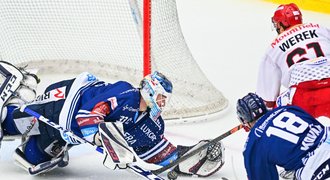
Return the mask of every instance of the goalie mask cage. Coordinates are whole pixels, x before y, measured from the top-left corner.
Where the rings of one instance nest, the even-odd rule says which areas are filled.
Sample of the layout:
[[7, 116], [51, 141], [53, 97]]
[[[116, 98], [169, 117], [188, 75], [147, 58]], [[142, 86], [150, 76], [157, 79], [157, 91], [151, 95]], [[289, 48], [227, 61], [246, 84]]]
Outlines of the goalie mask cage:
[[156, 69], [166, 75], [172, 82], [174, 87], [173, 94], [163, 113], [166, 122], [190, 122], [196, 120], [204, 120], [218, 115], [227, 105], [227, 99], [210, 82], [203, 73], [194, 59], [186, 44], [180, 28], [175, 0], [55, 0], [30, 0], [26, 1], [18, 0], [2, 0], [0, 4], [0, 53], [1, 59], [20, 66], [28, 65], [28, 68], [38, 68], [42, 83], [52, 76], [56, 80], [64, 80], [59, 78], [64, 74], [71, 78], [85, 70], [110, 83], [119, 80], [125, 80], [137, 86], [144, 75]]

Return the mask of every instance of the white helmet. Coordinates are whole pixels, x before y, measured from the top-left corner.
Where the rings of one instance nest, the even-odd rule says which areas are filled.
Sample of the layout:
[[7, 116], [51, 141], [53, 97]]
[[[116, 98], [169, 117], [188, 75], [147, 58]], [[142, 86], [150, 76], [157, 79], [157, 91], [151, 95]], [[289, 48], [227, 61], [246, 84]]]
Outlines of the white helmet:
[[[150, 109], [150, 117], [154, 120], [155, 120], [159, 117], [161, 113], [164, 108], [164, 106], [168, 101], [172, 92], [173, 87], [171, 81], [166, 78], [163, 74], [156, 71], [155, 72], [144, 77], [140, 84], [140, 89], [141, 95], [149, 109]], [[161, 101], [162, 105], [160, 107], [157, 101]], [[165, 98], [167, 99], [158, 99], [160, 98]], [[161, 97], [157, 96], [162, 95]]]

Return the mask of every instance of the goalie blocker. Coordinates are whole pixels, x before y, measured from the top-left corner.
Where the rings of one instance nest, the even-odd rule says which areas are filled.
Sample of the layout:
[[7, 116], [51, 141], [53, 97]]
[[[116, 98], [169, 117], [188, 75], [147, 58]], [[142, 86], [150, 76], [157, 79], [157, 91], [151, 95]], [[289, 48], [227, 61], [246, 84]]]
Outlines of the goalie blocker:
[[135, 157], [133, 153], [133, 150], [130, 149], [129, 146], [126, 141], [123, 134], [123, 128], [122, 123], [118, 122], [112, 123], [113, 122], [110, 122], [106, 123], [100, 123], [99, 126], [99, 133], [96, 134], [95, 140], [94, 140], [96, 145], [102, 145], [104, 148], [104, 152], [105, 158], [103, 162], [104, 166], [111, 169], [115, 169], [118, 168], [123, 169], [127, 168], [128, 164], [130, 164], [136, 161]]

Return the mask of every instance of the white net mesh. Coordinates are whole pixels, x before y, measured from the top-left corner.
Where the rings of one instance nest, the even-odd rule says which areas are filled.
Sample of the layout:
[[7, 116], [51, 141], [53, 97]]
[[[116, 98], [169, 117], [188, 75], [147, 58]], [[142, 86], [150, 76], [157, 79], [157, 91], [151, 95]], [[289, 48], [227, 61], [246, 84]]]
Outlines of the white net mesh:
[[[15, 0], [2, 0], [0, 4], [0, 53], [1, 59], [17, 65], [27, 65], [31, 68], [38, 68], [41, 77], [54, 74], [55, 79], [60, 74], [76, 75], [84, 71], [88, 71], [107, 81], [126, 80], [137, 86], [143, 76], [142, 49], [143, 49], [140, 32], [141, 30], [138, 13], [143, 14], [141, 1], [113, 0], [109, 1], [101, 0], [31, 0], [27, 1]], [[175, 0], [152, 0], [151, 46], [152, 70], [158, 70], [167, 76], [173, 82], [174, 90], [169, 106], [163, 114], [166, 120], [191, 118], [204, 119], [209, 115], [221, 112], [227, 105], [227, 99], [210, 83], [194, 60], [186, 44], [180, 28]], [[136, 3], [136, 8], [129, 2]]]

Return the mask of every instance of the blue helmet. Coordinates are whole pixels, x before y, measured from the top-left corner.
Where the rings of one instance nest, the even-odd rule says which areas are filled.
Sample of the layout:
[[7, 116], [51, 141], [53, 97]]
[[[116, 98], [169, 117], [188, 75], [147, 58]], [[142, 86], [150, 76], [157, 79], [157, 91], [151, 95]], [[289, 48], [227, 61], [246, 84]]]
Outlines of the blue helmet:
[[[170, 80], [161, 73], [156, 71], [155, 72], [144, 77], [140, 84], [140, 89], [141, 95], [150, 110], [150, 117], [154, 120], [156, 120], [160, 115], [165, 105], [169, 100], [172, 92], [173, 86]], [[159, 95], [162, 95], [163, 100], [161, 101], [167, 101], [161, 103], [165, 103], [164, 106], [159, 106], [158, 101], [160, 101], [161, 100], [157, 99]]]
[[247, 93], [249, 94], [245, 96], [237, 101], [236, 112], [240, 121], [244, 126], [244, 127], [247, 132], [250, 128], [248, 124], [246, 123], [250, 123], [257, 120], [261, 117], [268, 112], [268, 111], [264, 102], [263, 99], [254, 93]]

